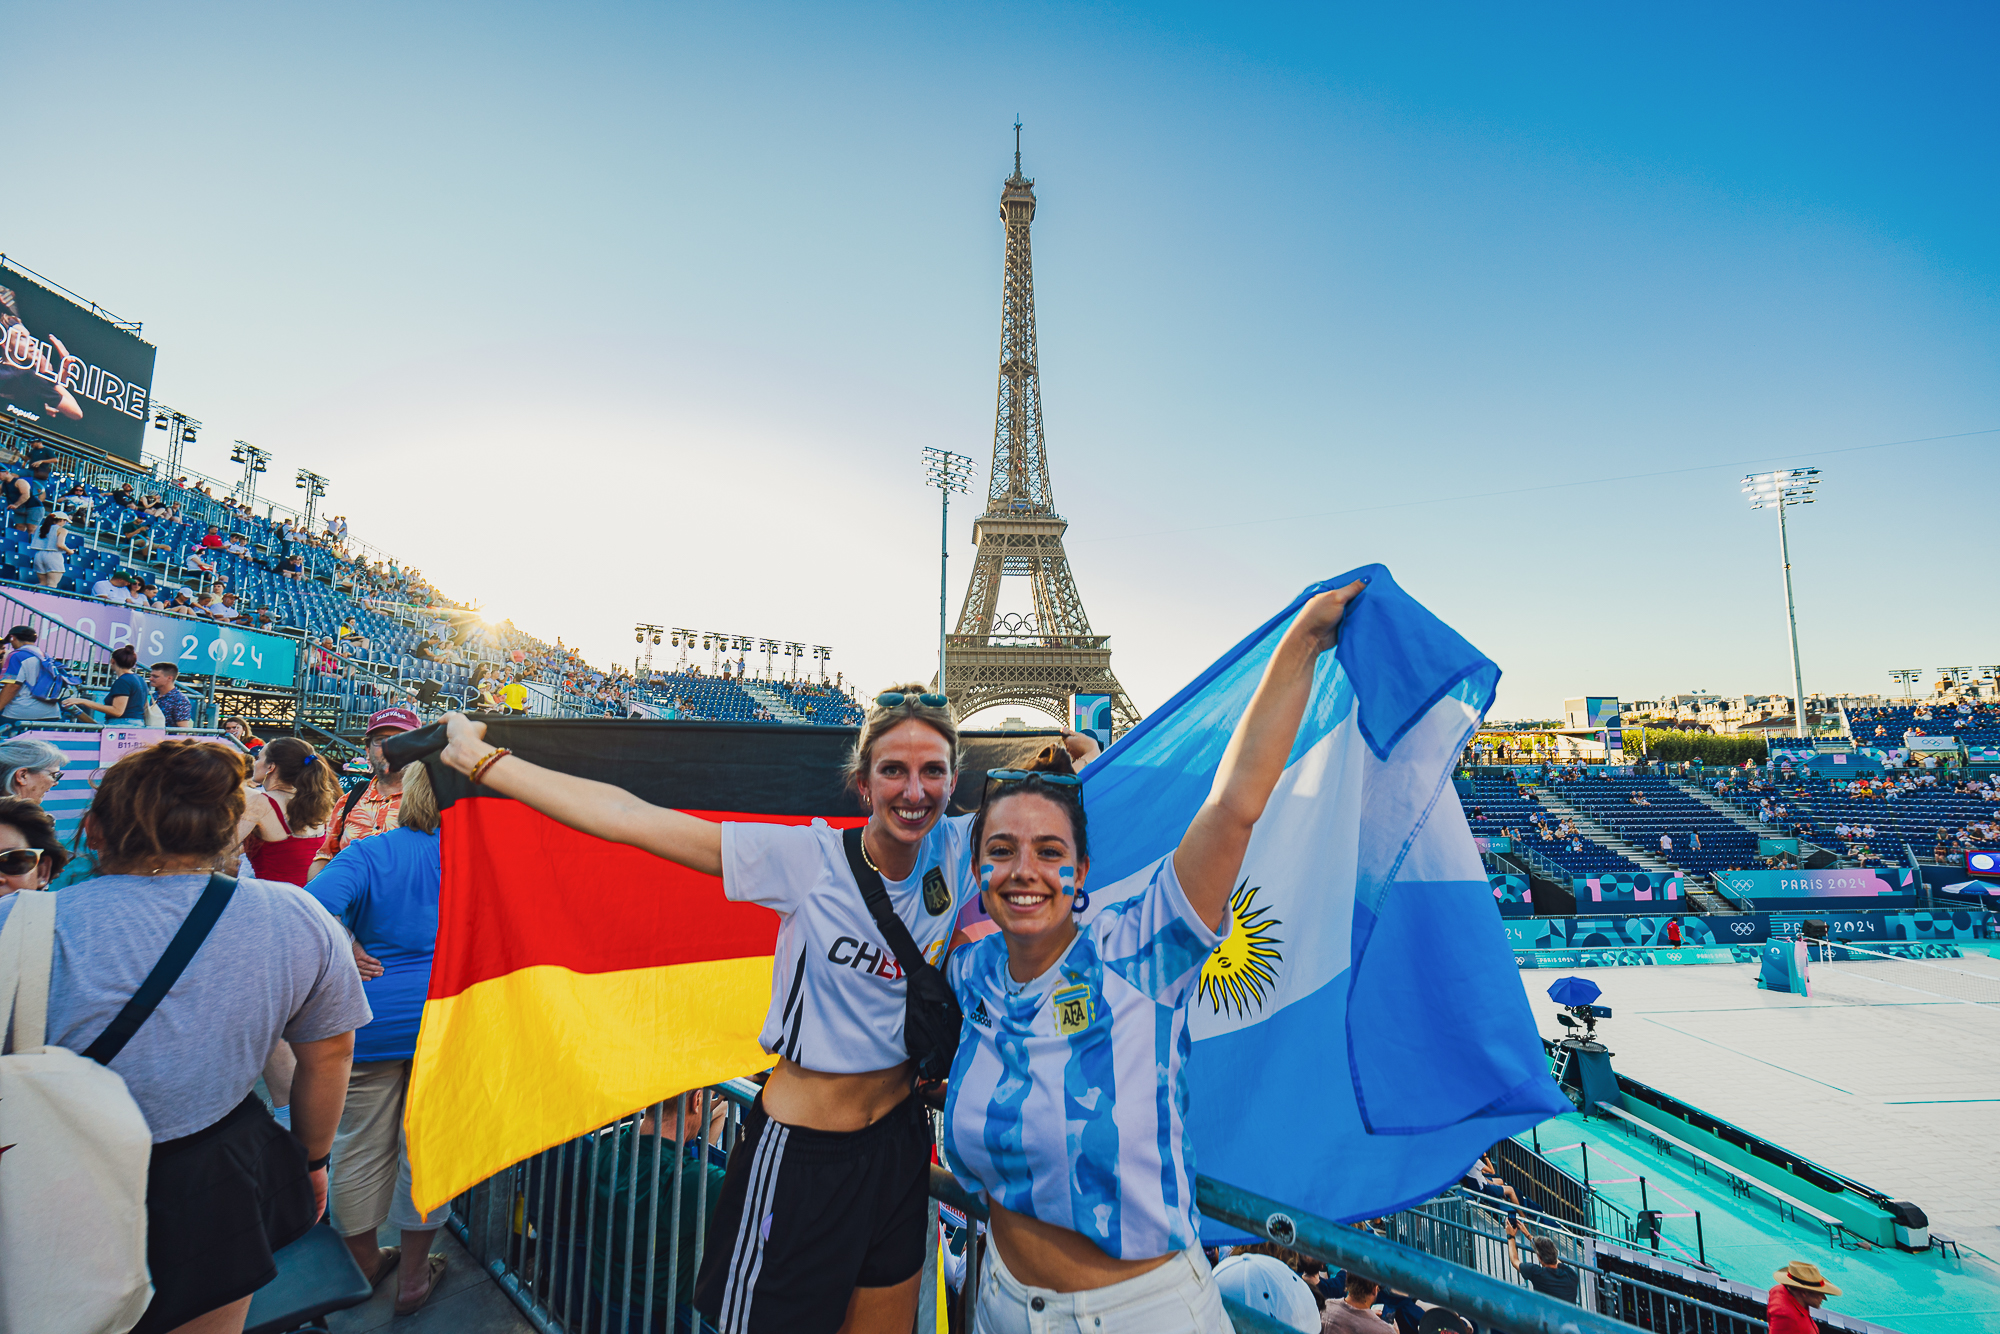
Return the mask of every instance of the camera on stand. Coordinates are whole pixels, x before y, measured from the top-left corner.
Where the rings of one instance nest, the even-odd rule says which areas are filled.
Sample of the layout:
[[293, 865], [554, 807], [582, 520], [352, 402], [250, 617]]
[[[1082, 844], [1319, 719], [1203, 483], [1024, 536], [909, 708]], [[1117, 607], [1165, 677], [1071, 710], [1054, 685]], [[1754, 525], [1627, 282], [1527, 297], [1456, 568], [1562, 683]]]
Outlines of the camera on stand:
[[1570, 1005], [1557, 1015], [1557, 1021], [1570, 1031], [1566, 1036], [1566, 1040], [1573, 1039], [1589, 1042], [1596, 1041], [1595, 1024], [1598, 1019], [1610, 1019], [1614, 1014], [1610, 1007], [1593, 1004]]

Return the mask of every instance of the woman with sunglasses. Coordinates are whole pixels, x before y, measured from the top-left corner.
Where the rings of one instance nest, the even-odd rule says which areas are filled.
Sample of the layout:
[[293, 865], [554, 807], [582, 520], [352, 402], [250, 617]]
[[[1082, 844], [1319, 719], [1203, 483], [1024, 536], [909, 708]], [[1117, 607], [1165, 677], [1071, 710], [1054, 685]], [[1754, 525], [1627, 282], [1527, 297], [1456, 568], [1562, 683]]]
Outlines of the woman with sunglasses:
[[[818, 821], [808, 826], [713, 822], [651, 805], [617, 787], [549, 771], [484, 742], [484, 724], [450, 714], [444, 763], [578, 831], [640, 848], [703, 874], [720, 876], [729, 899], [763, 904], [780, 914], [772, 998], [759, 1041], [778, 1060], [734, 1150], [696, 1288], [696, 1307], [724, 1334], [909, 1334], [927, 1240], [929, 1116], [913, 1094], [914, 1072], [905, 1044], [906, 981], [867, 908], [839, 832]], [[969, 887], [969, 816], [946, 816], [959, 765], [958, 733], [944, 698], [909, 683], [876, 696], [848, 760], [845, 776], [869, 814], [858, 856], [884, 882], [890, 905], [926, 959], [942, 960]], [[1095, 754], [1095, 744], [1079, 736], [1072, 742], [1080, 758]]]
[[0, 898], [21, 890], [45, 890], [66, 864], [68, 857], [57, 836], [53, 820], [38, 804], [23, 798], [0, 798]]
[[1229, 901], [1255, 824], [1283, 772], [1310, 694], [1316, 663], [1362, 584], [1358, 582], [1307, 601], [1284, 635], [1223, 756], [1209, 796], [1172, 854], [1098, 893], [1109, 904], [1081, 928], [1074, 915], [1086, 908], [1089, 853], [1081, 790], [1073, 774], [992, 773], [972, 830], [982, 903], [999, 929], [954, 953], [946, 969], [966, 1018], [945, 1109], [945, 1158], [956, 1177], [990, 1204], [990, 1260], [978, 1299], [979, 1334], [1079, 1328], [1095, 1334], [1174, 1334], [1230, 1327], [1199, 1242], [1194, 1170], [1185, 1122], [1188, 1006], [1207, 958], [1228, 930]]

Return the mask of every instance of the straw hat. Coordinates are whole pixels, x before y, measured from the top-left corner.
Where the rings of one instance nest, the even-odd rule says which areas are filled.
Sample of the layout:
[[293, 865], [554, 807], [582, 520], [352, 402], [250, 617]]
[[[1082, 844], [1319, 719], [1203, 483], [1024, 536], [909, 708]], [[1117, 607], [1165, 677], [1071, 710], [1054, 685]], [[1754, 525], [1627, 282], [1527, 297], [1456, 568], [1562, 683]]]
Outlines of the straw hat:
[[1842, 1295], [1842, 1290], [1826, 1280], [1816, 1266], [1807, 1262], [1793, 1261], [1783, 1270], [1778, 1271], [1773, 1275], [1779, 1284], [1832, 1296]]

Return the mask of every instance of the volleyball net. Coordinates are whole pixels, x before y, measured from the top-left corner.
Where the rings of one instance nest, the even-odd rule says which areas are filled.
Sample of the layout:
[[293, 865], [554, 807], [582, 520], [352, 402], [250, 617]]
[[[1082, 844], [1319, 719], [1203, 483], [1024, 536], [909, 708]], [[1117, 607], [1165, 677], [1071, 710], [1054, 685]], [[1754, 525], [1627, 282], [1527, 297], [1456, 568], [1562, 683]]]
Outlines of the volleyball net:
[[2000, 961], [1980, 954], [1950, 959], [1912, 958], [1845, 943], [1809, 941], [1808, 948], [1812, 994], [1853, 1004], [1919, 1004], [1949, 1002], [1973, 1005], [2000, 1012]]

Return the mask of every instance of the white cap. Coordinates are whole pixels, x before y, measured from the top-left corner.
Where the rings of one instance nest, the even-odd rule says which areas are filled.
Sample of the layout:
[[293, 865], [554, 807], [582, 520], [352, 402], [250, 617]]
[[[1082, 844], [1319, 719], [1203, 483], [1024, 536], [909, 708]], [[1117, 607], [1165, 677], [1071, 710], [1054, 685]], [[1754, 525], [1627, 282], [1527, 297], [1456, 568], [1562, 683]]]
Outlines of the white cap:
[[1303, 1334], [1319, 1334], [1321, 1327], [1319, 1304], [1306, 1282], [1289, 1267], [1275, 1257], [1261, 1254], [1235, 1254], [1221, 1261], [1213, 1271], [1219, 1293], [1254, 1311], [1269, 1315]]

